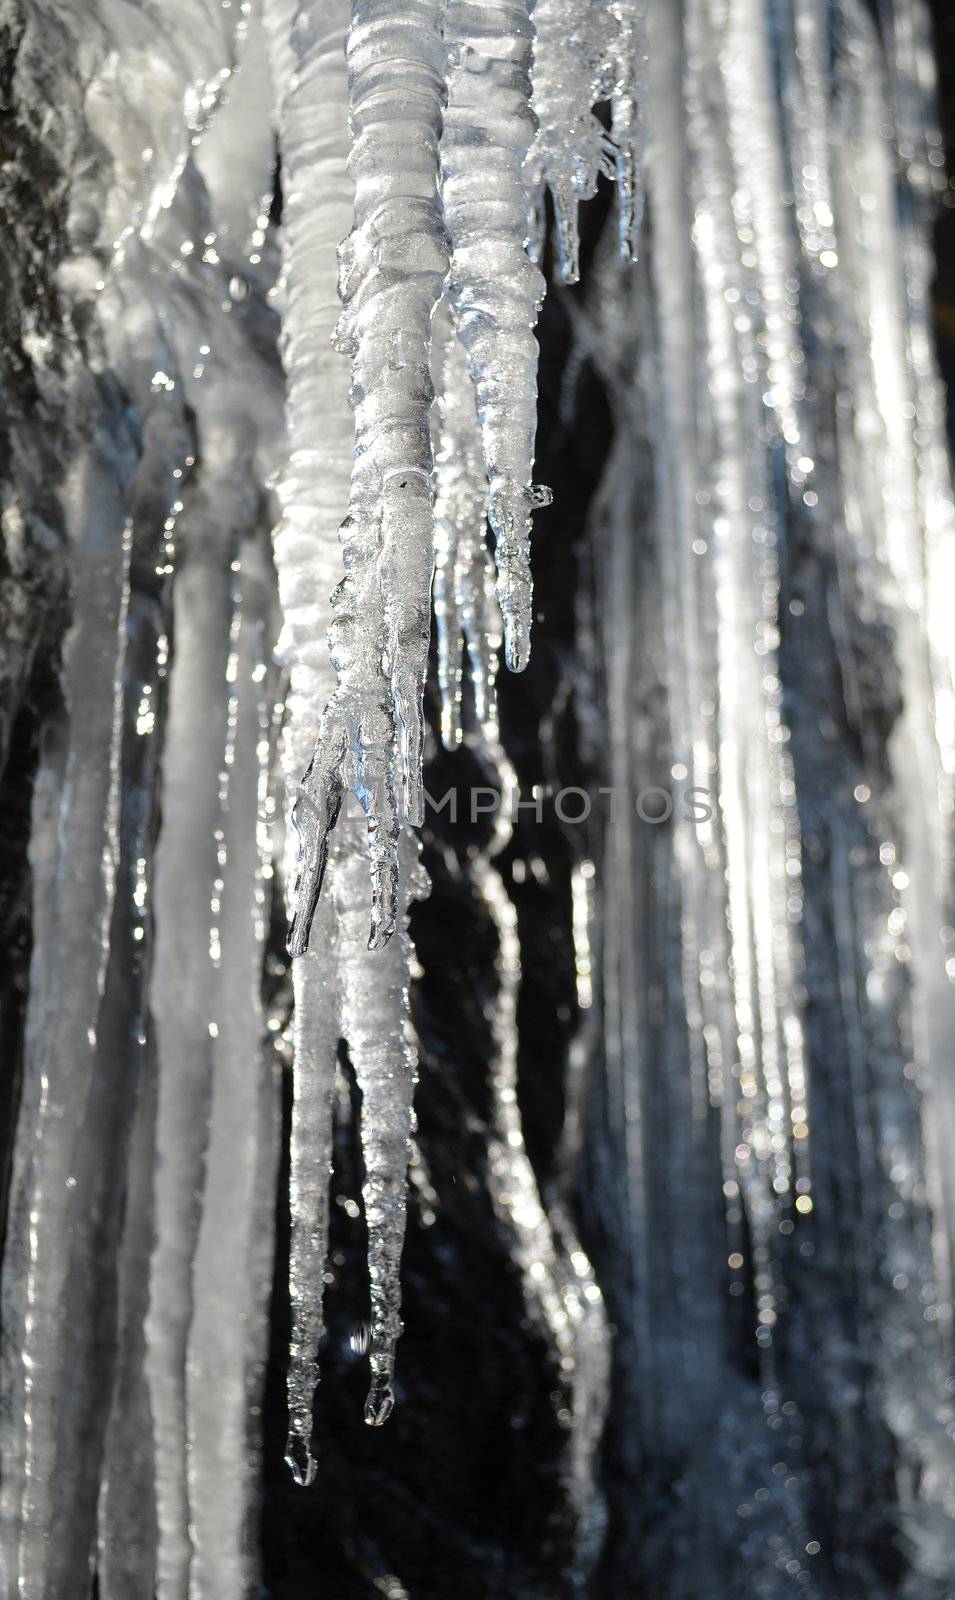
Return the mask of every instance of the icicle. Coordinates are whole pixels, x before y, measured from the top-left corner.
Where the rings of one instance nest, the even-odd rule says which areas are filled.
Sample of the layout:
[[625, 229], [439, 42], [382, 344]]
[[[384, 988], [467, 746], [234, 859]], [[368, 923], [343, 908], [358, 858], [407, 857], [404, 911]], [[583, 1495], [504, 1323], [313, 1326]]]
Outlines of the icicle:
[[[830, 250], [834, 300], [846, 332], [848, 381], [839, 437], [841, 506], [847, 534], [840, 576], [845, 606], [889, 619], [901, 704], [885, 746], [857, 789], [887, 877], [873, 947], [883, 958], [874, 961], [861, 1016], [872, 1032], [871, 1008], [886, 1005], [899, 963], [911, 976], [911, 1024], [917, 1081], [922, 1092], [922, 1146], [901, 1154], [886, 1138], [879, 1154], [898, 1197], [888, 1213], [896, 1221], [894, 1247], [920, 1263], [898, 1281], [922, 1281], [921, 1295], [893, 1306], [898, 1342], [883, 1356], [884, 1324], [877, 1328], [887, 1407], [899, 1448], [919, 1463], [923, 1503], [914, 1515], [927, 1527], [951, 1473], [951, 1420], [938, 1405], [928, 1417], [914, 1395], [938, 1391], [936, 1360], [947, 1363], [951, 1313], [953, 1194], [948, 1153], [953, 1127], [953, 1104], [947, 1064], [955, 1018], [955, 992], [945, 960], [951, 873], [952, 672], [948, 624], [941, 625], [932, 594], [952, 560], [952, 497], [926, 304], [928, 277], [925, 206], [939, 137], [927, 128], [930, 92], [918, 39], [926, 23], [923, 8], [889, 8], [886, 18], [889, 71], [882, 64], [882, 44], [866, 11], [847, 1], [844, 9], [845, 49], [838, 68], [838, 161], [832, 162], [836, 233]], [[933, 1214], [931, 1260], [925, 1259], [916, 1194], [924, 1171]], [[943, 1337], [932, 1351], [919, 1324], [919, 1316], [940, 1326]], [[898, 162], [886, 138], [886, 102], [892, 97]], [[900, 1348], [915, 1349], [920, 1371], [892, 1356]], [[890, 768], [891, 785], [883, 794], [885, 754]], [[886, 1120], [898, 1140], [896, 1114]]]
[[[39, 786], [34, 867], [35, 891], [50, 907], [38, 906], [25, 1074], [3, 1277], [4, 1470], [2, 1496], [2, 1576], [7, 1592], [39, 1600], [58, 1555], [48, 1538], [53, 1519], [58, 1408], [70, 1361], [66, 1341], [77, 1260], [88, 1250], [92, 1220], [84, 1209], [94, 1183], [96, 1142], [88, 1126], [118, 858], [119, 781], [131, 530], [126, 522], [123, 489], [131, 474], [133, 455], [124, 417], [117, 410], [97, 422], [89, 450], [74, 466], [67, 490], [74, 564], [75, 622], [66, 643], [64, 663], [70, 725], [51, 740]], [[57, 796], [49, 826], [42, 826], [47, 784]], [[83, 1369], [76, 1380], [85, 1386], [96, 1374]]]
[[[329, 848], [327, 888], [314, 913], [314, 950], [294, 961], [294, 1098], [292, 1132], [290, 1285], [293, 1321], [288, 1380], [290, 1426], [287, 1458], [298, 1482], [312, 1482], [317, 1467], [310, 1446], [318, 1348], [322, 1335], [335, 1062], [340, 1034], [347, 1042], [363, 1097], [362, 1136], [366, 1154], [366, 1202], [372, 1281], [370, 1422], [383, 1422], [390, 1408], [394, 1345], [400, 1330], [398, 1271], [403, 1236], [407, 1155], [415, 1065], [407, 1021], [410, 950], [401, 902], [398, 937], [374, 955], [367, 948], [365, 828], [345, 811]], [[294, 796], [317, 733], [316, 718], [333, 682], [324, 636], [331, 618], [330, 594], [341, 564], [336, 528], [349, 495], [354, 436], [347, 409], [348, 369], [330, 343], [338, 314], [336, 246], [348, 231], [354, 187], [347, 170], [347, 81], [343, 48], [350, 6], [341, 2], [324, 11], [320, 33], [279, 5], [269, 14], [273, 67], [279, 90], [288, 298], [285, 359], [289, 383], [290, 467], [281, 489], [284, 514], [274, 542], [285, 622], [281, 652], [290, 674], [284, 755], [287, 784]], [[423, 887], [414, 867], [417, 849], [408, 835], [402, 841], [403, 881]], [[308, 850], [309, 814], [299, 817]], [[371, 586], [368, 603], [380, 606], [380, 597]], [[294, 839], [290, 839], [289, 871], [294, 871]]]
[[156, 944], [150, 1004], [156, 1023], [160, 1064], [155, 1195], [155, 1242], [151, 1266], [147, 1365], [155, 1431], [159, 1534], [158, 1593], [164, 1600], [177, 1600], [188, 1592], [191, 1549], [187, 1464], [188, 1424], [185, 1357], [194, 1309], [193, 1260], [199, 1230], [212, 1081], [216, 975], [221, 955], [217, 922], [220, 893], [217, 836], [220, 826], [219, 788], [223, 749], [209, 732], [226, 733], [228, 692], [225, 675], [229, 639], [231, 530], [218, 516], [218, 501], [236, 466], [231, 459], [216, 474], [216, 514], [200, 503], [191, 517], [183, 516], [179, 537], [189, 554], [177, 573], [174, 595], [175, 644], [164, 760], [162, 830], [157, 849], [155, 898]]
[[499, 986], [493, 1015], [494, 1047], [492, 1082], [495, 1131], [489, 1147], [489, 1183], [498, 1212], [515, 1232], [515, 1256], [523, 1274], [525, 1296], [543, 1322], [560, 1361], [560, 1378], [570, 1397], [575, 1429], [575, 1502], [582, 1517], [590, 1511], [594, 1492], [593, 1455], [600, 1429], [591, 1409], [603, 1394], [609, 1350], [601, 1294], [589, 1262], [570, 1229], [555, 1205], [544, 1207], [534, 1172], [525, 1150], [517, 1092], [517, 1043], [516, 1010], [521, 968], [516, 912], [500, 875], [488, 859], [478, 857], [470, 871], [483, 906], [493, 923], [498, 940], [496, 975]]
[[[537, 258], [543, 246], [543, 198], [532, 193], [546, 185], [552, 194], [555, 211], [560, 275], [565, 284], [579, 280], [578, 206], [595, 195], [599, 175], [618, 182], [619, 247], [624, 258], [635, 257], [643, 213], [643, 168], [647, 137], [647, 0], [536, 0], [533, 11], [535, 33], [532, 106], [539, 128], [526, 163], [536, 216], [532, 228]], [[611, 126], [609, 134], [593, 111], [597, 102], [611, 100]]]
[[449, 100], [441, 146], [444, 209], [453, 248], [448, 294], [476, 392], [490, 492], [489, 515], [496, 542], [499, 599], [503, 616], [506, 660], [511, 670], [522, 671], [529, 657], [531, 616], [530, 515], [532, 507], [549, 503], [550, 492], [531, 488], [537, 397], [537, 344], [533, 332], [545, 287], [543, 277], [527, 256], [524, 244], [525, 198], [522, 167], [533, 132], [530, 102], [531, 23], [528, 0], [487, 0], [479, 7], [467, 0], [449, 0], [446, 27], [450, 62]]
[[[61, 264], [64, 326], [83, 327], [83, 351], [98, 377], [64, 371], [67, 429], [61, 445], [66, 464], [68, 521], [75, 523], [74, 624], [65, 659], [70, 728], [46, 775], [65, 784], [61, 797], [37, 790], [63, 812], [59, 843], [36, 873], [52, 909], [37, 916], [34, 1001], [48, 1005], [44, 966], [64, 992], [45, 1022], [31, 1024], [43, 1085], [35, 1100], [29, 1049], [23, 1100], [23, 1157], [30, 1148], [29, 1122], [53, 1118], [57, 1131], [44, 1130], [29, 1185], [38, 1184], [29, 1205], [32, 1273], [20, 1287], [41, 1297], [26, 1315], [22, 1351], [13, 1355], [19, 1312], [5, 1303], [5, 1361], [15, 1360], [25, 1370], [11, 1381], [8, 1398], [22, 1386], [26, 1405], [13, 1405], [20, 1442], [4, 1438], [4, 1573], [12, 1593], [80, 1593], [93, 1540], [97, 1475], [106, 1424], [114, 1342], [115, 1258], [132, 1092], [109, 1093], [130, 1042], [124, 1023], [128, 923], [125, 905], [116, 912], [116, 951], [110, 949], [115, 876], [119, 855], [122, 670], [126, 620], [115, 609], [129, 572], [130, 539], [122, 535], [133, 488], [138, 422], [149, 428], [149, 386], [142, 394], [131, 334], [139, 319], [150, 321], [154, 284], [145, 279], [134, 314], [122, 288], [130, 256], [141, 256], [140, 234], [161, 211], [231, 72], [241, 18], [199, 11], [188, 1], [170, 6], [162, 22], [133, 7], [124, 33], [121, 71], [112, 41], [77, 42], [85, 63], [81, 116], [65, 114], [64, 125], [77, 148], [101, 147], [104, 158], [76, 163], [69, 188], [68, 249]], [[33, 1549], [19, 1583], [15, 1549], [20, 1512], [13, 1504], [22, 1490]], [[152, 63], [163, 57], [146, 97], [138, 96], [136, 58]], [[62, 1028], [69, 1030], [68, 1102], [61, 1081]], [[17, 1259], [18, 1205], [12, 1209], [6, 1262]], [[123, 372], [123, 386], [140, 413], [135, 420], [109, 370], [111, 362]], [[64, 1330], [76, 1325], [68, 1366], [60, 1350]], [[118, 673], [110, 693], [95, 681], [108, 669]], [[103, 716], [112, 720], [108, 746], [98, 730]], [[111, 1162], [116, 1163], [108, 1195], [101, 1192]], [[104, 315], [95, 312], [95, 294], [103, 295]], [[105, 634], [118, 627], [111, 655]], [[75, 954], [63, 945], [82, 942]]]
[[[613, 20], [609, 9], [590, 0], [536, 0], [533, 13], [534, 30], [532, 107], [538, 130], [527, 159], [527, 177], [533, 191], [547, 185], [553, 198], [557, 231], [560, 276], [565, 284], [579, 280], [579, 238], [577, 218], [579, 202], [595, 195], [598, 175], [613, 176], [612, 143], [592, 108], [606, 87], [602, 68]], [[542, 222], [534, 229], [542, 247]], [[542, 218], [543, 197], [536, 201]]]
[[398, 9], [387, 0], [368, 0], [356, 7], [347, 43], [353, 148], [348, 168], [355, 181], [355, 227], [341, 249], [339, 348], [351, 355], [356, 430], [350, 508], [341, 530], [345, 577], [336, 591], [330, 642], [339, 684], [323, 715], [320, 743], [297, 806], [303, 845], [289, 951], [303, 954], [327, 859], [328, 839], [347, 791], [358, 795], [368, 820], [372, 890], [371, 949], [388, 941], [398, 921], [398, 815], [417, 825], [422, 817], [423, 694], [430, 627], [430, 594], [433, 569], [433, 518], [430, 495], [431, 318], [447, 272], [448, 252], [439, 206], [437, 145], [444, 97], [445, 58], [440, 0], [419, 0]]
[[[277, 0], [266, 12], [277, 105], [284, 191], [284, 252], [288, 291], [284, 335], [291, 454], [281, 489], [283, 517], [273, 539], [284, 623], [279, 652], [289, 672], [282, 760], [289, 797], [294, 798], [317, 738], [319, 713], [335, 682], [325, 637], [331, 616], [330, 596], [341, 567], [338, 526], [349, 493], [354, 431], [348, 408], [348, 367], [331, 345], [339, 312], [336, 251], [351, 222], [354, 187], [347, 173], [347, 81], [344, 50], [350, 7], [346, 0], [324, 7], [319, 30], [309, 15]], [[317, 908], [316, 949], [293, 966], [294, 1093], [291, 1142], [289, 1276], [292, 1322], [287, 1383], [289, 1413], [288, 1462], [298, 1482], [311, 1483], [316, 1467], [310, 1447], [318, 1349], [322, 1334], [332, 1132], [332, 1097], [340, 1027], [337, 924], [332, 893]], [[298, 843], [291, 828], [286, 841], [286, 882], [293, 883]], [[336, 843], [344, 851], [363, 847], [353, 831]]]
[[480, 726], [496, 720], [496, 656], [501, 634], [500, 612], [494, 589], [494, 564], [486, 544], [487, 488], [474, 390], [467, 372], [463, 349], [451, 326], [447, 305], [444, 301], [435, 322], [435, 355], [433, 359], [437, 390], [435, 425], [435, 545], [434, 609], [437, 635], [442, 740], [449, 749], [459, 744], [463, 738], [462, 717], [463, 653], [467, 650], [476, 721]]
[[[365, 868], [361, 857], [355, 854], [337, 873], [335, 883], [341, 946], [342, 1028], [362, 1098], [361, 1137], [364, 1161], [363, 1202], [369, 1241], [369, 1270], [371, 1285], [370, 1388], [365, 1410], [365, 1421], [375, 1426], [385, 1422], [394, 1405], [393, 1380], [395, 1345], [401, 1332], [399, 1271], [404, 1238], [413, 1095], [417, 1065], [408, 1012], [410, 942], [407, 934], [406, 901], [402, 900], [398, 937], [383, 951], [371, 953], [366, 949]], [[418, 897], [427, 893], [427, 881], [418, 864], [418, 842], [407, 830], [402, 836], [402, 879]]]
[[318, 910], [317, 932], [322, 936], [323, 961], [317, 954], [305, 957], [294, 969], [294, 1084], [290, 1186], [291, 1246], [289, 1276], [292, 1323], [287, 1381], [289, 1425], [286, 1459], [298, 1483], [311, 1484], [317, 1467], [311, 1452], [313, 1401], [318, 1378], [318, 1349], [324, 1330], [323, 1306], [332, 1146], [332, 1098], [339, 1037], [339, 1004], [335, 967], [326, 952], [334, 950], [335, 932], [332, 895], [328, 895]]
[[[153, 846], [158, 824], [158, 795], [166, 642], [161, 604], [169, 512], [178, 498], [182, 469], [175, 464], [189, 458], [191, 441], [178, 393], [162, 389], [141, 400], [143, 449], [131, 495], [133, 534], [127, 656], [127, 683], [122, 778], [121, 853], [105, 992], [99, 1034], [99, 1120], [110, 1147], [102, 1179], [114, 1197], [115, 1220], [99, 1230], [95, 1255], [116, 1277], [98, 1286], [101, 1326], [109, 1324], [111, 1337], [100, 1331], [89, 1359], [103, 1378], [98, 1408], [103, 1426], [101, 1460], [89, 1416], [77, 1419], [83, 1445], [68, 1445], [62, 1437], [60, 1449], [87, 1461], [100, 1482], [97, 1515], [97, 1578], [104, 1600], [151, 1596], [155, 1589], [156, 1533], [152, 1422], [144, 1366], [149, 1257], [152, 1240], [152, 1189], [156, 1104], [156, 1053], [148, 1007]], [[142, 288], [116, 281], [117, 311], [114, 325], [122, 345], [129, 332], [130, 301], [139, 304]], [[66, 1540], [56, 1539], [71, 1566], [81, 1567], [89, 1557], [90, 1529], [79, 1524], [72, 1553]], [[84, 1363], [82, 1319], [78, 1317], [71, 1347], [73, 1378]], [[157, 340], [144, 340], [155, 356]]]
[[648, 62], [649, 58], [648, 14], [650, 0], [609, 0], [618, 27], [614, 48], [614, 74], [611, 97], [611, 132], [617, 188], [619, 254], [624, 258], [636, 259], [645, 208], [645, 184], [644, 171], [650, 127]]
[[249, 1377], [248, 1328], [263, 1316], [268, 1302], [257, 1299], [261, 1287], [253, 1272], [256, 1178], [263, 1127], [262, 1083], [266, 1072], [260, 992], [265, 926], [261, 852], [264, 820], [263, 787], [271, 755], [266, 687], [268, 573], [260, 540], [247, 541], [238, 557], [227, 676], [230, 692], [217, 836], [216, 989], [211, 1092], [201, 1220], [192, 1265], [194, 1307], [188, 1335], [186, 1374], [188, 1487], [194, 1553], [192, 1586], [204, 1600], [228, 1600], [247, 1585], [245, 1525], [251, 1490], [246, 1442]]

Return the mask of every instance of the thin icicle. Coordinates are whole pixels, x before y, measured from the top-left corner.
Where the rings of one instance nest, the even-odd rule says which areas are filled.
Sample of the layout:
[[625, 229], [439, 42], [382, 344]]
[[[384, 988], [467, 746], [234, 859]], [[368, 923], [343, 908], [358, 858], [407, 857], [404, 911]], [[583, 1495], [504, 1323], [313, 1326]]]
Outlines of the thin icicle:
[[495, 932], [497, 945], [491, 1013], [492, 1048], [491, 1065], [492, 1129], [488, 1150], [488, 1184], [499, 1218], [513, 1233], [515, 1258], [522, 1274], [525, 1300], [547, 1333], [557, 1359], [561, 1398], [569, 1413], [573, 1438], [568, 1488], [577, 1518], [576, 1555], [581, 1582], [598, 1551], [605, 1512], [595, 1476], [595, 1457], [602, 1426], [610, 1355], [607, 1323], [601, 1291], [561, 1200], [552, 1193], [545, 1201], [525, 1146], [518, 1090], [518, 1045], [517, 1006], [523, 968], [517, 912], [495, 860], [512, 840], [514, 807], [519, 792], [517, 776], [493, 723], [475, 731], [468, 742], [501, 791], [501, 805], [487, 846], [469, 857], [466, 872]]
[[260, 539], [247, 540], [238, 559], [227, 678], [231, 688], [220, 792], [221, 817], [217, 831], [218, 901], [216, 936], [219, 952], [215, 1037], [212, 1046], [212, 1082], [201, 1222], [192, 1266], [194, 1306], [186, 1354], [187, 1444], [190, 1511], [195, 1548], [191, 1591], [204, 1600], [228, 1600], [247, 1586], [245, 1524], [252, 1495], [246, 1444], [249, 1379], [248, 1329], [265, 1313], [253, 1267], [254, 1239], [253, 1216], [260, 1142], [264, 1138], [262, 1084], [266, 1071], [260, 991], [265, 930], [264, 889], [261, 873], [262, 786], [271, 756], [266, 685], [268, 574]]
[[497, 868], [482, 856], [471, 866], [471, 875], [483, 907], [492, 920], [498, 940], [496, 967], [497, 992], [493, 1015], [494, 1051], [492, 1070], [494, 1133], [489, 1146], [489, 1184], [498, 1213], [515, 1232], [515, 1257], [523, 1275], [525, 1297], [540, 1317], [559, 1358], [560, 1380], [567, 1390], [575, 1426], [574, 1499], [580, 1516], [589, 1514], [594, 1493], [593, 1455], [600, 1427], [590, 1408], [600, 1405], [608, 1358], [608, 1341], [601, 1293], [589, 1262], [563, 1215], [561, 1228], [556, 1227], [558, 1207], [543, 1204], [534, 1170], [526, 1153], [517, 1092], [517, 1041], [516, 1010], [521, 974], [521, 957], [516, 911]]
[[535, 490], [531, 483], [537, 415], [537, 343], [533, 333], [546, 284], [527, 254], [524, 242], [526, 200], [522, 169], [533, 133], [530, 99], [531, 22], [529, 0], [449, 0], [446, 23], [449, 58], [449, 100], [441, 146], [444, 209], [453, 249], [447, 292], [476, 393], [489, 489], [489, 515], [496, 542], [499, 599], [504, 622], [505, 656], [511, 670], [522, 671], [529, 657], [531, 620], [530, 521], [532, 508], [549, 503], [549, 490]]
[[434, 609], [436, 626], [442, 740], [448, 749], [460, 744], [463, 736], [462, 716], [463, 656], [467, 652], [476, 721], [480, 726], [496, 720], [496, 655], [501, 639], [500, 610], [494, 590], [494, 563], [486, 544], [487, 488], [474, 390], [467, 371], [463, 349], [453, 330], [445, 301], [435, 322], [435, 371], [437, 394], [435, 425], [435, 545]]

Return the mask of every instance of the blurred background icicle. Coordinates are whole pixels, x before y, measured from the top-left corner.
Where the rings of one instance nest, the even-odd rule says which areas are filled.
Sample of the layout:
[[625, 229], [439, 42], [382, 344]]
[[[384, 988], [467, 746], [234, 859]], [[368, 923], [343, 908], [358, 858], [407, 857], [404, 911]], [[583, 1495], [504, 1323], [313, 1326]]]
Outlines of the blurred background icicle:
[[139, 0], [0, 0], [0, 195], [0, 791], [2, 1343], [0, 1347], [0, 1589], [13, 1600], [301, 1600], [310, 1595], [526, 1600], [950, 1599], [955, 1546], [953, 1315], [955, 653], [950, 618], [955, 520], [938, 341], [955, 318], [933, 276], [933, 225], [949, 188], [934, 102], [936, 42], [955, 66], [951, 17], [916, 0], [174, 0], [160, 9]]

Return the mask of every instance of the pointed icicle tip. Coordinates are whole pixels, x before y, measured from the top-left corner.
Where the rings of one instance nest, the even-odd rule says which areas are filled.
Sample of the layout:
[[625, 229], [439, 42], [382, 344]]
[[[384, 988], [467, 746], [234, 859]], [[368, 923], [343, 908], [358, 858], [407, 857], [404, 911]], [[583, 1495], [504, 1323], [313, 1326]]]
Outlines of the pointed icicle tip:
[[395, 1401], [394, 1391], [389, 1381], [379, 1381], [372, 1384], [365, 1406], [364, 1419], [368, 1426], [381, 1426], [387, 1421], [393, 1410]]

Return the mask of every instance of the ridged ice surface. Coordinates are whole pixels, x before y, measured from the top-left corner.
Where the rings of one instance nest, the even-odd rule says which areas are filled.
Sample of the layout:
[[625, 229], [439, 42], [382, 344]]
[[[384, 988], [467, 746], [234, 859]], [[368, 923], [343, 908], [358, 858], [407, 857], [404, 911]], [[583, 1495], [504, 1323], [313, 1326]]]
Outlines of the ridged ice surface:
[[476, 5], [467, 0], [449, 0], [444, 28], [449, 61], [449, 101], [441, 147], [443, 205], [453, 251], [447, 293], [476, 394], [489, 490], [488, 515], [494, 532], [506, 660], [512, 670], [522, 670], [529, 656], [531, 619], [530, 516], [533, 506], [546, 503], [550, 496], [531, 487], [537, 415], [537, 344], [532, 331], [545, 289], [543, 277], [527, 255], [524, 242], [526, 200], [523, 166], [533, 134], [530, 75], [532, 32], [529, 4], [506, 1]]
[[[0, 3], [7, 244], [2, 302], [0, 751], [12, 801], [0, 889], [14, 979], [0, 990], [6, 1073], [0, 1423], [0, 1591], [24, 1600], [231, 1600], [281, 1589], [296, 1517], [312, 1517], [301, 1560], [316, 1593], [337, 1593], [328, 1551], [346, 1550], [349, 1580], [395, 1596], [666, 1594], [668, 1600], [949, 1600], [955, 1547], [955, 1412], [952, 1401], [955, 667], [950, 621], [955, 512], [932, 322], [931, 216], [944, 186], [928, 16], [920, 0], [480, 0], [193, 0]], [[577, 656], [532, 597], [531, 565], [567, 612], [568, 543], [532, 530], [535, 452], [565, 487], [580, 564]], [[538, 437], [538, 325], [548, 263], [563, 286], [581, 275], [580, 207], [615, 185], [588, 282], [545, 309], [545, 432]], [[534, 825], [511, 806], [550, 803], [566, 764], [595, 798], [585, 822]], [[524, 1501], [539, 1552], [521, 1570], [485, 1528]], [[504, 800], [492, 818], [426, 814], [434, 783]], [[600, 486], [577, 499], [598, 393], [611, 429]], [[361, 1313], [342, 1336], [352, 1269], [337, 1208], [358, 1225]], [[413, 1218], [405, 1301], [434, 1341], [402, 1358], [402, 1255]], [[294, 1503], [274, 1494], [285, 1387]], [[512, 1506], [524, 1437], [547, 1483]], [[533, 618], [543, 659], [499, 700], [498, 665], [527, 666]], [[312, 1439], [320, 1367], [331, 1377], [332, 1406]], [[478, 1342], [493, 1317], [514, 1323], [512, 1343]], [[662, 820], [634, 807], [641, 790], [673, 808]], [[426, 695], [433, 606], [437, 694]], [[486, 1276], [492, 1235], [508, 1272]]]
[[[285, 625], [278, 650], [289, 677], [282, 762], [294, 820], [286, 842], [287, 873], [293, 896], [302, 896], [297, 839], [305, 839], [305, 874], [315, 842], [308, 781], [300, 788], [319, 733], [319, 716], [335, 682], [326, 637], [333, 620], [333, 590], [340, 572], [339, 521], [351, 489], [354, 423], [348, 409], [348, 365], [333, 343], [338, 317], [338, 244], [347, 234], [357, 187], [348, 165], [348, 75], [345, 44], [350, 17], [348, 5], [325, 6], [318, 27], [286, 5], [275, 4], [266, 13], [273, 71], [280, 89], [278, 117], [283, 152], [284, 236], [284, 357], [288, 386], [289, 462], [280, 487], [283, 513], [273, 544]], [[369, 1349], [372, 1375], [368, 1420], [382, 1422], [390, 1409], [394, 1348], [400, 1329], [399, 1265], [403, 1240], [406, 1174], [416, 1056], [408, 1022], [409, 947], [401, 900], [401, 929], [382, 952], [368, 947], [368, 905], [365, 824], [357, 805], [341, 819], [331, 843], [326, 892], [318, 906], [312, 948], [294, 964], [294, 1085], [290, 1172], [292, 1332], [288, 1379], [289, 1423], [288, 1460], [297, 1478], [309, 1483], [316, 1467], [311, 1454], [312, 1413], [323, 1319], [332, 1141], [332, 1105], [339, 1039], [345, 1042], [363, 1100], [362, 1135], [366, 1163], [365, 1212], [369, 1235], [372, 1311]], [[408, 834], [399, 844], [406, 871], [418, 851]], [[381, 580], [372, 562], [365, 575], [375, 589]], [[415, 865], [410, 880], [421, 888]]]
[[328, 840], [346, 793], [358, 795], [368, 820], [372, 894], [370, 947], [387, 942], [398, 919], [398, 838], [401, 817], [416, 825], [423, 819], [423, 695], [430, 631], [430, 595], [434, 561], [433, 514], [431, 499], [431, 321], [449, 263], [439, 198], [438, 139], [446, 94], [442, 7], [437, 0], [415, 0], [407, 7], [375, 2], [355, 8], [346, 42], [349, 118], [353, 136], [348, 169], [355, 183], [354, 226], [340, 249], [341, 314], [336, 344], [352, 363], [350, 401], [356, 416], [350, 499], [341, 529], [344, 575], [336, 590], [330, 644], [339, 683], [323, 714], [320, 741], [299, 801], [303, 844], [290, 949], [303, 954], [325, 867]]

